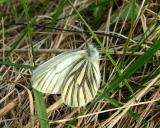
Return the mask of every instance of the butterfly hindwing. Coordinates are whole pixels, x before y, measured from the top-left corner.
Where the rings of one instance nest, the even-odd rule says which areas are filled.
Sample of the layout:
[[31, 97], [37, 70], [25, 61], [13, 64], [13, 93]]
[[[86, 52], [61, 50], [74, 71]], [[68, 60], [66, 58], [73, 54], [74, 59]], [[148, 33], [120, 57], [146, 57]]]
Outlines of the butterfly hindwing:
[[72, 68], [70, 72], [66, 77], [64, 80], [63, 86], [62, 89], [62, 98], [64, 101], [64, 103], [72, 107], [84, 106], [85, 105], [89, 102], [96, 96], [98, 88], [100, 83], [99, 70], [99, 65], [98, 61], [93, 63], [89, 60], [86, 58], [84, 58]]

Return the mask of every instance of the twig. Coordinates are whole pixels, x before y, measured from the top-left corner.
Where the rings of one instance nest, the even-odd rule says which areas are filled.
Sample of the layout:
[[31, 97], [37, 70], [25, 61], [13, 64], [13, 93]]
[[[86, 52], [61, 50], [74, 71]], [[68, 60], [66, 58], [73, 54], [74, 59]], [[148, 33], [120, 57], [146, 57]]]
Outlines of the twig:
[[[61, 53], [66, 51], [70, 51], [70, 49], [39, 49], [34, 51], [37, 53], [45, 54], [44, 53], [46, 54], [51, 53]], [[113, 51], [112, 48], [109, 52], [110, 54], [117, 55], [122, 55], [123, 53], [123, 51]], [[14, 52], [19, 53], [25, 53], [29, 51], [28, 49], [15, 49]], [[144, 52], [134, 52], [134, 54], [132, 55], [138, 56], [144, 54]], [[0, 49], [0, 53], [5, 53], [3, 52], [8, 53], [9, 51], [10, 50], [5, 50], [5, 51], [2, 49]], [[160, 52], [157, 52], [156, 55], [158, 58], [160, 56]], [[128, 52], [130, 51], [126, 52], [126, 55], [128, 55], [132, 54], [132, 52]]]

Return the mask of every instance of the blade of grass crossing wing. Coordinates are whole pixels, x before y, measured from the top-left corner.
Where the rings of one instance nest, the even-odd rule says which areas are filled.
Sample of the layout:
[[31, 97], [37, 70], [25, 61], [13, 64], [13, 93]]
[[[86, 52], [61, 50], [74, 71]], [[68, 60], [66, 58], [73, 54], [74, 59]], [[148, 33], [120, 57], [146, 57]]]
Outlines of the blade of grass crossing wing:
[[[46, 108], [42, 93], [37, 91], [33, 89], [34, 97], [35, 97], [36, 107], [39, 119], [40, 127], [43, 128], [49, 128], [48, 117], [46, 110]], [[32, 40], [32, 34], [33, 28], [31, 20], [29, 14], [28, 2], [27, 0], [23, 0], [22, 3], [24, 9], [25, 15], [27, 22], [27, 32], [29, 40], [29, 44], [32, 52], [32, 60], [35, 67], [35, 54], [33, 45]]]
[[[91, 28], [87, 23], [85, 20], [74, 6], [70, 0], [67, 0], [74, 10], [85, 25], [87, 27], [89, 31], [92, 35], [96, 41], [100, 46], [103, 52], [105, 53], [106, 57], [108, 57], [111, 62], [114, 66], [119, 74], [120, 76], [122, 74], [121, 71], [114, 60], [113, 59], [109, 53], [109, 49], [104, 47], [103, 45], [97, 36]], [[133, 93], [133, 91], [129, 84], [128, 84], [127, 80], [123, 81], [125, 82], [125, 84], [131, 93]]]
[[40, 127], [43, 128], [49, 128], [48, 116], [46, 111], [46, 107], [44, 101], [42, 93], [37, 91], [34, 89], [33, 90], [33, 91], [36, 103], [36, 108], [38, 116], [39, 121], [40, 123]]

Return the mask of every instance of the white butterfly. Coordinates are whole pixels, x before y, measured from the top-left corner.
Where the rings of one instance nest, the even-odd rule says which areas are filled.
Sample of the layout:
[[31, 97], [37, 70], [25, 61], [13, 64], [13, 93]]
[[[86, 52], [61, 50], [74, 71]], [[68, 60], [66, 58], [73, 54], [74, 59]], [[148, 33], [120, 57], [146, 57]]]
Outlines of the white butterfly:
[[34, 70], [31, 79], [33, 88], [34, 88], [39, 91], [44, 93], [57, 94], [61, 94], [63, 100], [65, 104], [72, 107], [76, 107], [83, 106], [90, 102], [96, 95], [100, 84], [101, 78], [100, 79], [99, 58], [99, 53], [95, 47], [92, 46], [94, 45], [89, 44], [87, 49], [85, 50], [75, 50], [67, 52], [65, 52], [59, 55], [52, 58], [41, 65]]

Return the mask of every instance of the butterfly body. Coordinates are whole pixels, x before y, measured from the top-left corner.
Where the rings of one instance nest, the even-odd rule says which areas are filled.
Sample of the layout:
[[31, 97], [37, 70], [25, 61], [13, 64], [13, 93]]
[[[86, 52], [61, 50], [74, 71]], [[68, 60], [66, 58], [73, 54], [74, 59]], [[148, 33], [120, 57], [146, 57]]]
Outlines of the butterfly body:
[[99, 59], [99, 54], [96, 48], [93, 47], [93, 45], [89, 45], [87, 50], [74, 50], [69, 52], [65, 52], [59, 55], [52, 58], [38, 67], [33, 71], [32, 77], [31, 79], [33, 88], [34, 88], [39, 91], [44, 93], [57, 94], [61, 94], [63, 100], [66, 105], [73, 107], [83, 106], [90, 102], [96, 95], [100, 84], [100, 80]]

